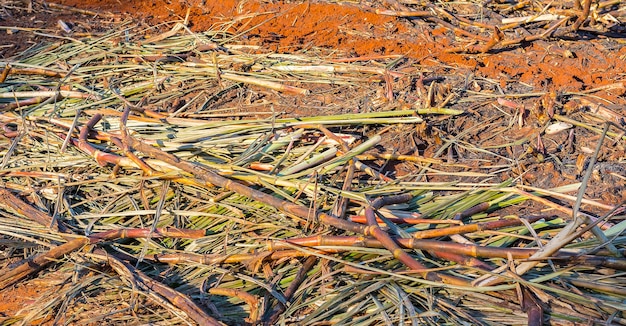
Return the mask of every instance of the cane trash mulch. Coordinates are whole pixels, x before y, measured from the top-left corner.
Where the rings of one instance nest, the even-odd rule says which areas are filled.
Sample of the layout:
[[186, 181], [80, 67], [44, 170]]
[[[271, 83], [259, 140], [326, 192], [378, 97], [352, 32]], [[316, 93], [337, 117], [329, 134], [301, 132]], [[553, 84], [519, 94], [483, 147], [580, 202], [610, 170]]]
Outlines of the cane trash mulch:
[[[433, 75], [403, 53], [340, 58], [311, 48], [285, 53], [241, 42], [243, 36], [228, 29], [191, 30], [188, 16], [156, 27], [126, 19], [105, 32], [73, 33], [80, 27], [58, 20], [58, 32], [17, 29], [21, 33], [35, 33], [43, 40], [0, 62], [0, 296], [10, 298], [19, 287], [37, 291], [21, 305], [0, 313], [2, 325], [53, 324], [258, 325], [563, 325], [626, 325], [625, 140], [624, 79], [586, 89], [555, 91], [516, 81], [502, 88], [501, 81], [459, 74], [453, 66]], [[375, 14], [425, 22], [459, 35], [447, 51], [481, 56], [536, 42], [550, 42], [591, 34], [611, 39], [626, 19], [625, 6], [618, 1], [578, 1], [564, 5], [487, 2], [491, 18], [499, 12], [500, 23], [482, 22], [469, 11], [470, 3], [388, 1], [386, 7], [358, 4]], [[23, 4], [1, 2], [6, 11]], [[58, 4], [45, 10], [70, 10]], [[602, 98], [610, 91], [617, 100]]]

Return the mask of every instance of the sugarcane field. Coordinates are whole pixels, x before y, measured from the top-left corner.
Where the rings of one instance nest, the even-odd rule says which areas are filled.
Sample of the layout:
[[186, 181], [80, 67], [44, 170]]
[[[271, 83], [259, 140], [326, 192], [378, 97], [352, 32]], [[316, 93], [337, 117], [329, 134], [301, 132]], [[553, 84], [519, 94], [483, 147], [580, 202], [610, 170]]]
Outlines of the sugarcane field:
[[0, 0], [0, 325], [352, 325], [626, 325], [626, 2], [618, 0], [346, 0], [153, 0]]

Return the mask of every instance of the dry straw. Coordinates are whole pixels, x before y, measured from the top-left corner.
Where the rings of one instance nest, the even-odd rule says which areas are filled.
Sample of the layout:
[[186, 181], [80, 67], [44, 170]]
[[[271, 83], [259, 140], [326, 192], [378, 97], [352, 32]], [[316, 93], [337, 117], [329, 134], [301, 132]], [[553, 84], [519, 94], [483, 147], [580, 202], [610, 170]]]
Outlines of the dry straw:
[[[498, 171], [479, 172], [440, 157], [449, 147], [501, 159], [501, 170], [513, 169], [516, 161], [462, 140], [474, 127], [442, 140], [440, 149], [430, 157], [400, 155], [380, 146], [392, 129], [421, 124], [435, 115], [458, 115], [464, 110], [443, 106], [398, 109], [293, 118], [281, 116], [266, 105], [259, 111], [246, 112], [208, 108], [225, 93], [236, 90], [243, 97], [259, 93], [299, 98], [332, 87], [372, 88], [380, 80], [406, 77], [404, 73], [365, 62], [335, 62], [305, 55], [251, 54], [234, 50], [233, 37], [222, 31], [191, 33], [182, 22], [160, 37], [143, 38], [146, 31], [127, 23], [113, 33], [38, 46], [1, 64], [0, 114], [2, 162], [0, 192], [0, 249], [14, 262], [2, 264], [0, 288], [42, 279], [49, 293], [2, 322], [9, 323], [63, 322], [84, 324], [106, 320], [112, 323], [199, 324], [405, 324], [518, 324], [541, 321], [624, 324], [624, 238], [623, 204], [606, 205], [583, 196], [588, 177], [583, 182], [552, 189], [524, 186], [513, 180], [497, 183]], [[553, 118], [603, 135], [587, 171], [591, 173], [605, 136], [616, 142], [625, 137], [616, 130], [554, 114]], [[416, 164], [418, 172], [397, 179], [378, 166], [391, 162]], [[428, 12], [395, 12], [399, 16], [442, 17], [444, 8], [428, 5]], [[509, 22], [513, 25], [562, 18], [535, 14]], [[424, 176], [451, 177], [474, 182], [422, 182]], [[468, 93], [468, 100], [480, 101], [492, 95]], [[516, 211], [525, 201], [532, 201], [529, 214]], [[603, 213], [597, 215], [580, 210], [581, 203]], [[482, 37], [490, 48], [501, 41]], [[186, 102], [172, 109], [171, 104], [182, 97]], [[525, 94], [511, 94], [512, 99], [525, 98]], [[257, 119], [237, 119], [256, 115]]]

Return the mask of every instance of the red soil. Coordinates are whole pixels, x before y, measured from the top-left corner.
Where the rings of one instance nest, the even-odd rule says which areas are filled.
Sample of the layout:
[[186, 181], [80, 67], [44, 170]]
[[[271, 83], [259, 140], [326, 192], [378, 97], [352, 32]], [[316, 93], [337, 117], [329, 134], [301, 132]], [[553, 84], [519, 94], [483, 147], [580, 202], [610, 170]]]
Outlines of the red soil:
[[[242, 34], [249, 44], [263, 45], [266, 49], [279, 52], [289, 52], [317, 47], [332, 49], [342, 56], [357, 56], [399, 54], [416, 59], [423, 66], [444, 65], [468, 69], [478, 76], [497, 80], [504, 86], [508, 80], [515, 80], [530, 84], [541, 89], [561, 91], [577, 91], [614, 83], [626, 76], [626, 47], [611, 49], [604, 48], [601, 38], [589, 41], [564, 41], [558, 46], [539, 41], [530, 45], [495, 54], [470, 55], [445, 53], [454, 41], [454, 35], [445, 28], [426, 28], [403, 19], [376, 14], [372, 8], [348, 4], [312, 2], [298, 3], [285, 3], [281, 1], [240, 0], [206, 1], [197, 0], [179, 1], [159, 0], [153, 1], [81, 0], [53, 0], [61, 4], [102, 12], [129, 13], [152, 24], [180, 19], [190, 10], [189, 21], [193, 30], [199, 31], [230, 26], [228, 30], [234, 34]], [[570, 50], [575, 57], [563, 57], [563, 50]]]

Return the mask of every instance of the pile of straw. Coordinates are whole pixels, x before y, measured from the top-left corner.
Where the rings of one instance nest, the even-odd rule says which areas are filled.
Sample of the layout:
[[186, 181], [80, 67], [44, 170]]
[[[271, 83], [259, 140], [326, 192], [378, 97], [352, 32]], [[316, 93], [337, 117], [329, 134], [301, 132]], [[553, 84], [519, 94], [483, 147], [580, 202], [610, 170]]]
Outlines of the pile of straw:
[[[447, 139], [435, 156], [399, 155], [380, 145], [389, 134], [442, 117], [465, 113], [460, 107], [397, 107], [390, 111], [383, 81], [401, 77], [393, 57], [383, 64], [334, 62], [301, 54], [252, 54], [233, 42], [233, 36], [219, 30], [192, 34], [181, 21], [170, 32], [146, 37], [151, 32], [128, 23], [113, 32], [84, 38], [67, 38], [35, 47], [0, 65], [0, 154], [0, 253], [3, 260], [0, 289], [42, 280], [48, 293], [2, 321], [6, 324], [43, 322], [66, 323], [243, 324], [441, 324], [608, 323], [625, 324], [626, 303], [623, 205], [607, 205], [583, 197], [599, 151], [610, 141], [624, 141], [624, 135], [600, 122], [577, 124], [600, 135], [594, 155], [583, 170], [584, 180], [552, 189], [531, 188], [515, 180], [496, 181], [503, 166], [484, 172], [472, 171], [468, 165], [448, 163], [439, 157], [453, 141]], [[268, 99], [319, 96], [341, 87], [371, 92], [375, 103], [369, 112], [289, 117], [274, 109]], [[386, 163], [401, 161], [416, 165], [421, 171], [402, 177], [387, 173]], [[471, 181], [425, 182], [423, 176], [452, 178]], [[216, 106], [225, 95], [234, 94], [229, 106]], [[491, 153], [488, 149], [472, 148], [472, 152]]]

